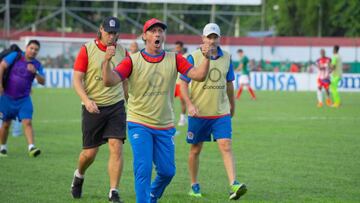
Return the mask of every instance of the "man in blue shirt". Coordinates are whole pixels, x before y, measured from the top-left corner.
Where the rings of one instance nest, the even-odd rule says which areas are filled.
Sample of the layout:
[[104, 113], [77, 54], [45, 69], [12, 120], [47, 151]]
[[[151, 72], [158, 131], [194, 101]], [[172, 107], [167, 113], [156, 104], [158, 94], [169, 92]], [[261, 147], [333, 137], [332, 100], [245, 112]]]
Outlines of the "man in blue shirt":
[[[18, 52], [13, 52], [4, 57], [0, 64], [0, 119], [4, 120], [0, 130], [0, 157], [4, 157], [7, 156], [7, 145], [6, 145], [10, 124], [11, 126], [11, 121], [17, 118], [23, 123], [25, 135], [28, 143], [29, 157], [37, 157], [41, 152], [34, 144], [34, 134], [32, 124], [33, 107], [30, 95], [32, 84], [35, 77], [39, 84], [44, 85], [45, 81], [43, 68], [40, 62], [35, 59], [40, 49], [40, 43], [36, 40], [30, 40], [26, 47], [25, 53], [21, 53], [21, 57], [17, 60]], [[10, 66], [13, 66], [10, 70], [9, 75], [4, 88], [3, 83], [3, 75]]]

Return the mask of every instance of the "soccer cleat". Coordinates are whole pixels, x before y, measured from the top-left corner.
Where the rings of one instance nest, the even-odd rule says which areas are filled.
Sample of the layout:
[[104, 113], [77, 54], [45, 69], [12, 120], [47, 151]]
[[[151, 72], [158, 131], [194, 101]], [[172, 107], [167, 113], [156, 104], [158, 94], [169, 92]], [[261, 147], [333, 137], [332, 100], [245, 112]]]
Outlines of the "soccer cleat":
[[322, 102], [318, 102], [317, 107], [320, 108], [324, 105], [323, 104]]
[[0, 157], [7, 157], [7, 150], [6, 149], [2, 149], [0, 152]]
[[71, 185], [71, 189], [72, 197], [76, 199], [77, 199], [81, 198], [82, 192], [82, 187], [84, 180], [84, 178], [79, 178], [74, 175], [73, 180]]
[[237, 200], [247, 192], [247, 189], [245, 184], [241, 184], [236, 181], [235, 181], [233, 185], [231, 186], [231, 190], [229, 198], [229, 200]]
[[327, 106], [331, 106], [332, 104], [331, 99], [329, 98], [326, 99], [326, 104]]
[[191, 187], [191, 189], [188, 194], [189, 195], [193, 197], [202, 197], [202, 195], [200, 191], [200, 186], [197, 182], [195, 185], [194, 183]]
[[110, 201], [108, 202], [117, 203], [123, 203], [123, 202], [120, 198], [120, 196], [118, 192], [119, 191], [113, 190], [112, 190], [108, 199]]
[[340, 107], [340, 103], [336, 103], [336, 101], [331, 107], [335, 108], [339, 108]]
[[36, 157], [41, 154], [41, 150], [35, 147], [32, 147], [29, 151], [29, 156], [32, 157]]

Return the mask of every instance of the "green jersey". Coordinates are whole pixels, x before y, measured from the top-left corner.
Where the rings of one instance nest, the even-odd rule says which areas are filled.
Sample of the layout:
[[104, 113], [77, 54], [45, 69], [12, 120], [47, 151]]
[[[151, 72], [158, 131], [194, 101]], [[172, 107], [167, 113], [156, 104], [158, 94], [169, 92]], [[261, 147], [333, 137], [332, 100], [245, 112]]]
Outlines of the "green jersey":
[[342, 75], [342, 62], [341, 58], [338, 54], [334, 54], [331, 60], [331, 64], [335, 67], [334, 68], [331, 74], [331, 75], [337, 77], [341, 77]]
[[241, 69], [243, 75], [249, 75], [250, 73], [248, 66], [248, 64], [249, 60], [247, 56], [244, 56], [240, 59], [239, 63], [242, 64], [243, 64], [242, 69], [242, 71]]

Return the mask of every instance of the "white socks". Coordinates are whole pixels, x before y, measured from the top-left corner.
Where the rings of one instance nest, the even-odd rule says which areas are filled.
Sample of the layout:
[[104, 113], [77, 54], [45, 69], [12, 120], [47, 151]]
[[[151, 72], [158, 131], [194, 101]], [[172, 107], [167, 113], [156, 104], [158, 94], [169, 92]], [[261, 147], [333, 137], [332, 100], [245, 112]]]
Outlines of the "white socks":
[[184, 114], [180, 114], [180, 120], [185, 120], [187, 118], [185, 116], [187, 115]]
[[318, 89], [317, 92], [317, 96], [319, 104], [321, 101], [321, 104], [323, 100], [322, 99], [322, 91]]
[[[0, 150], [4, 150], [3, 149], [7, 150], [7, 145], [6, 144], [4, 145], [0, 145]], [[29, 145], [28, 146], [28, 147], [29, 152], [31, 148], [35, 147], [35, 145], [31, 144]]]
[[0, 145], [0, 151], [4, 149], [7, 150], [7, 145], [6, 144], [4, 145]]
[[180, 114], [180, 118], [178, 124], [180, 126], [184, 126], [186, 123], [186, 115], [184, 114]]
[[77, 168], [74, 173], [75, 176], [82, 179], [84, 178], [84, 175], [80, 174]]
[[28, 147], [28, 151], [29, 151], [36, 146], [33, 144], [29, 144]]
[[109, 192], [109, 198], [111, 198], [112, 192], [113, 191], [119, 192], [117, 191], [119, 190], [115, 188], [111, 188]]

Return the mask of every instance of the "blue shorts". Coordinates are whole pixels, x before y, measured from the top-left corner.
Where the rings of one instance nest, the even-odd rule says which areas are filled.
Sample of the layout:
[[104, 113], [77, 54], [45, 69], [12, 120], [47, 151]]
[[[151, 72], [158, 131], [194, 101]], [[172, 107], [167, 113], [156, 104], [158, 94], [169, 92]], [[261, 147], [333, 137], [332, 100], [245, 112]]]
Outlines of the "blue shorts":
[[209, 141], [211, 141], [211, 133], [213, 136], [213, 140], [215, 141], [218, 139], [231, 139], [232, 135], [231, 117], [230, 115], [226, 115], [226, 116], [214, 119], [200, 118], [193, 117], [189, 117], [188, 122], [187, 142], [191, 144], [196, 144], [200, 142]]
[[21, 121], [23, 119], [32, 119], [33, 111], [33, 107], [31, 99], [31, 97], [29, 96], [23, 98], [17, 99], [13, 99], [10, 97], [6, 95], [2, 95], [1, 97], [0, 95], [0, 112], [2, 113], [2, 117], [1, 119], [5, 121], [14, 120], [17, 118]]

